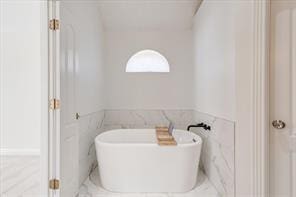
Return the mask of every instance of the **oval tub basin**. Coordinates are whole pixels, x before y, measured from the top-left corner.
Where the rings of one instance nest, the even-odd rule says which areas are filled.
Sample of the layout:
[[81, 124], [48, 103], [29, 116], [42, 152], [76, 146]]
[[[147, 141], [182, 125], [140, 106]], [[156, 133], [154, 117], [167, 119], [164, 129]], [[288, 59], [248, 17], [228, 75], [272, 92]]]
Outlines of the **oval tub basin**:
[[191, 190], [195, 187], [198, 171], [199, 162], [202, 143], [202, 139], [197, 135], [191, 132], [180, 130], [173, 130], [173, 136], [177, 142], [177, 146], [158, 146], [157, 141], [156, 134], [154, 129], [121, 129], [104, 132], [95, 138], [96, 151], [101, 182], [102, 186], [109, 191], [118, 192], [126, 192], [130, 193], [137, 192], [153, 192], [157, 193], [166, 192], [186, 192]]

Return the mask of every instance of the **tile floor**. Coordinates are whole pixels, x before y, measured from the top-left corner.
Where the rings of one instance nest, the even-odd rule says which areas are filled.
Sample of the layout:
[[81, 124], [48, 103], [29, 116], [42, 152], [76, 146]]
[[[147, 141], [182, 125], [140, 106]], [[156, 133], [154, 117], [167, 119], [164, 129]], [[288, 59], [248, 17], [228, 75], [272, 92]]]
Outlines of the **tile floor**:
[[99, 174], [97, 169], [95, 169], [91, 175], [87, 179], [81, 187], [79, 192], [78, 197], [219, 197], [218, 193], [217, 192], [206, 176], [200, 171], [197, 182], [197, 186], [191, 191], [186, 193], [135, 193], [130, 194], [126, 193], [123, 194], [119, 193], [114, 193], [107, 191], [101, 187], [99, 178]]
[[[38, 193], [39, 193], [40, 172], [39, 167], [39, 157], [35, 156], [7, 156], [3, 157], [0, 157], [0, 197], [39, 197]], [[134, 193], [130, 194], [126, 193], [122, 194], [118, 193], [113, 193], [105, 190], [100, 186], [99, 175], [98, 171], [96, 168], [93, 172], [81, 187], [79, 192], [78, 197], [219, 197], [218, 193], [205, 175], [200, 171], [197, 182], [197, 186], [192, 191], [185, 193]]]
[[40, 166], [39, 163], [39, 156], [0, 156], [0, 197], [37, 197], [39, 192], [39, 188], [40, 176], [39, 171]]

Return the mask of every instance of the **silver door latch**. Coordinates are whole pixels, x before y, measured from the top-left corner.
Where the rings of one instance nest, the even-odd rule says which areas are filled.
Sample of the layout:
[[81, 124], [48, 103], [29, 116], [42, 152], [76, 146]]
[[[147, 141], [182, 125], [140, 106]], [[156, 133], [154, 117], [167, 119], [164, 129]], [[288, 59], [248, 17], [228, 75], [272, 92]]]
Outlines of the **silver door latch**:
[[273, 121], [272, 122], [272, 126], [277, 129], [281, 129], [285, 128], [286, 124], [286, 123], [281, 120], [275, 120]]

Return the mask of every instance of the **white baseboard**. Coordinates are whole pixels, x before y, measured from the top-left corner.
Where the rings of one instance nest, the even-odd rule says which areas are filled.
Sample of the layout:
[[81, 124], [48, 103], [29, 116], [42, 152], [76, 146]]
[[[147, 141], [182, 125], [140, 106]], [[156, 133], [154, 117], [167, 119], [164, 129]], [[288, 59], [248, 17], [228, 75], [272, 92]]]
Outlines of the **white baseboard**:
[[22, 156], [31, 155], [35, 156], [40, 155], [40, 150], [38, 149], [11, 149], [1, 148], [0, 151], [0, 155], [3, 156]]

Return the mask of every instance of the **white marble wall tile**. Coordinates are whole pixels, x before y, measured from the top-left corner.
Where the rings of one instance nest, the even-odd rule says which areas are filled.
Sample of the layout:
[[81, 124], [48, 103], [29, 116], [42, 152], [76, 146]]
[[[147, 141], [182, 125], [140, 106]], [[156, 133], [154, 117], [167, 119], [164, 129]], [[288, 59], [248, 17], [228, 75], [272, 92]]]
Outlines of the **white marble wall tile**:
[[167, 126], [170, 121], [174, 123], [176, 128], [181, 129], [186, 129], [186, 127], [194, 122], [194, 115], [192, 110], [105, 110], [104, 130], [127, 128], [153, 128], [156, 126]]
[[125, 110], [110, 110], [112, 111], [106, 110], [106, 116], [105, 120], [104, 125], [127, 125], [125, 126], [134, 125], [141, 125], [145, 126], [156, 125], [167, 125], [168, 121], [163, 114], [161, 110]]
[[81, 116], [79, 120], [79, 135], [84, 134], [82, 133], [86, 133], [88, 132], [91, 118], [91, 116], [87, 115], [89, 116]]
[[216, 131], [211, 134], [211, 139], [215, 140], [218, 143], [223, 144], [223, 146], [228, 148], [230, 149], [234, 149], [234, 135], [235, 127], [234, 122], [216, 118], [216, 119], [212, 126], [213, 126], [213, 131]]
[[96, 164], [97, 163], [95, 151], [94, 140], [97, 135], [103, 131], [103, 123], [105, 114], [103, 110], [95, 113], [89, 114], [85, 116], [81, 116], [79, 120], [79, 183], [82, 184], [88, 176], [91, 170]]
[[212, 127], [211, 131], [206, 131], [202, 129], [198, 128], [199, 129], [194, 128], [191, 130], [199, 134], [203, 139], [203, 146], [202, 150], [201, 159], [202, 166], [205, 172], [209, 179], [213, 184], [222, 196], [234, 196], [235, 177], [234, 152], [235, 126], [234, 122], [222, 119], [198, 112], [195, 112], [195, 119], [197, 123], [201, 122], [205, 122]]
[[[224, 156], [224, 152], [227, 152], [227, 150], [223, 150], [222, 146], [210, 140], [207, 141], [207, 146], [205, 146], [206, 151], [206, 155], [205, 153], [202, 158], [205, 172], [220, 193], [224, 196], [233, 196], [234, 192], [234, 173], [231, 168], [231, 164], [232, 166], [234, 162], [232, 157], [230, 161]], [[227, 154], [231, 154], [230, 150]]]
[[163, 110], [162, 112], [163, 114], [166, 118], [167, 119], [177, 125], [187, 125], [194, 123], [194, 111], [192, 110]]

